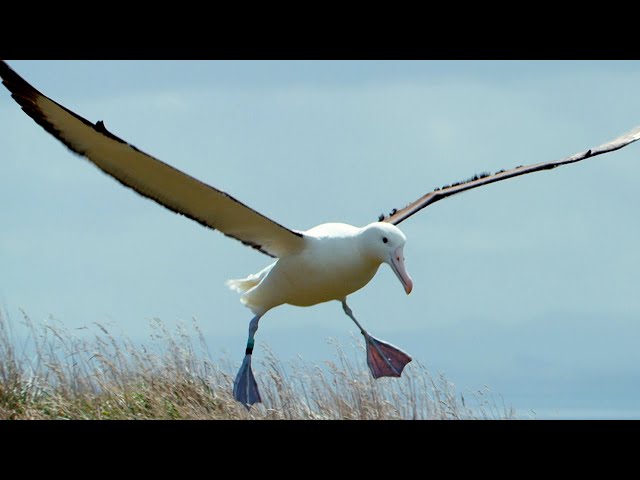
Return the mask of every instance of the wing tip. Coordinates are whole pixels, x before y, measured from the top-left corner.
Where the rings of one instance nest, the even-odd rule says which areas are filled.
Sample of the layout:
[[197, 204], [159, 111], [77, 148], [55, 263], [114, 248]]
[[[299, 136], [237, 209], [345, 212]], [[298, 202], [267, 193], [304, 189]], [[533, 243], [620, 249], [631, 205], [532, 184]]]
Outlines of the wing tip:
[[3, 60], [0, 63], [0, 77], [2, 78], [2, 82], [9, 91], [18, 104], [28, 113], [36, 109], [35, 102], [38, 96], [43, 95], [19, 75]]
[[138, 151], [139, 149], [125, 141], [108, 130], [102, 120], [99, 121], [94, 124], [72, 111], [48, 98], [25, 80], [10, 67], [4, 60], [0, 60], [0, 78], [2, 78], [2, 82], [9, 91], [14, 99], [21, 107], [23, 111], [48, 132], [60, 141], [72, 151], [80, 155], [85, 155], [78, 147], [73, 145], [65, 139], [61, 137], [59, 133], [52, 123], [48, 120], [46, 115], [38, 105], [38, 99], [43, 98], [47, 99], [77, 119], [101, 134], [120, 143], [125, 144]]
[[46, 117], [38, 105], [38, 99], [43, 97], [46, 98], [43, 94], [25, 80], [17, 73], [3, 60], [0, 63], [0, 77], [4, 85], [10, 92], [11, 96], [26, 114], [49, 133], [61, 141], [70, 149], [76, 153], [81, 153], [76, 151], [60, 138], [59, 133], [56, 129]]

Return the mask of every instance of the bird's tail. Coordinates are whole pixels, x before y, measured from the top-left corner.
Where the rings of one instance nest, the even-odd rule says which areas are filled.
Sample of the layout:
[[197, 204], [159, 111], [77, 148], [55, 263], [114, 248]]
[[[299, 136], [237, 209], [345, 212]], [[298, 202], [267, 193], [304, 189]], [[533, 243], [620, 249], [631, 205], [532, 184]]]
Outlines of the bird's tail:
[[232, 290], [242, 294], [246, 292], [257, 285], [261, 280], [254, 278], [254, 274], [244, 279], [234, 279], [226, 281], [226, 285]]
[[235, 279], [229, 280], [225, 283], [230, 289], [239, 293], [243, 294], [253, 288], [261, 282], [264, 277], [268, 274], [271, 269], [273, 265], [270, 265], [261, 271], [255, 274], [250, 275], [243, 279]]

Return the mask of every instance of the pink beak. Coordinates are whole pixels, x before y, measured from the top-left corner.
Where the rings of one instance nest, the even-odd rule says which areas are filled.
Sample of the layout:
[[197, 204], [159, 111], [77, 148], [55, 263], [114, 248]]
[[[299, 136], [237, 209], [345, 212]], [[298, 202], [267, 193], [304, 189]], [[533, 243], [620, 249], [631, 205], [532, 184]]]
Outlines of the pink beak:
[[406, 271], [404, 261], [403, 247], [398, 247], [390, 258], [390, 265], [392, 269], [402, 284], [404, 288], [407, 295], [410, 294], [413, 288], [413, 283], [411, 278]]

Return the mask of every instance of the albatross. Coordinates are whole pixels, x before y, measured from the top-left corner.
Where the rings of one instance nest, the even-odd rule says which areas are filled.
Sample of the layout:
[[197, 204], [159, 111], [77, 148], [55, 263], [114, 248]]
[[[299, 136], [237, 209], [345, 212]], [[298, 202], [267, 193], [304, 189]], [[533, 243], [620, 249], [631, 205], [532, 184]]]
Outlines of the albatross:
[[269, 310], [284, 304], [306, 307], [329, 301], [340, 301], [344, 313], [356, 324], [365, 339], [367, 364], [373, 378], [399, 377], [412, 358], [400, 349], [371, 335], [360, 323], [347, 303], [347, 297], [367, 285], [383, 263], [389, 266], [408, 295], [413, 290], [413, 282], [405, 266], [404, 247], [407, 239], [397, 225], [434, 203], [462, 192], [523, 175], [556, 168], [620, 149], [640, 139], [640, 126], [604, 144], [562, 159], [483, 174], [429, 192], [404, 207], [379, 216], [377, 220], [362, 227], [339, 223], [322, 224], [305, 231], [290, 229], [261, 214], [225, 192], [204, 183], [140, 150], [107, 130], [103, 121], [91, 122], [41, 93], [10, 68], [4, 61], [0, 61], [0, 77], [13, 98], [27, 115], [74, 153], [82, 156], [123, 185], [173, 211], [236, 240], [274, 259], [266, 268], [245, 278], [226, 281], [229, 287], [240, 294], [240, 301], [252, 312], [244, 358], [234, 382], [233, 397], [248, 409], [262, 398], [251, 365], [259, 321]]

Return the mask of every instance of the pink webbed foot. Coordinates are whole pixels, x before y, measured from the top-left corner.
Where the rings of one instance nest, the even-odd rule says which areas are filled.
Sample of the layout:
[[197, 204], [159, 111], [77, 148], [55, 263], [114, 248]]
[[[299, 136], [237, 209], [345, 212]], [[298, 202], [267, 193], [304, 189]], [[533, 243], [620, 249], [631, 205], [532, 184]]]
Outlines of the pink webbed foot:
[[382, 377], [400, 377], [404, 368], [412, 359], [409, 355], [392, 345], [382, 341], [368, 334], [365, 334], [367, 359], [368, 365], [374, 379]]

